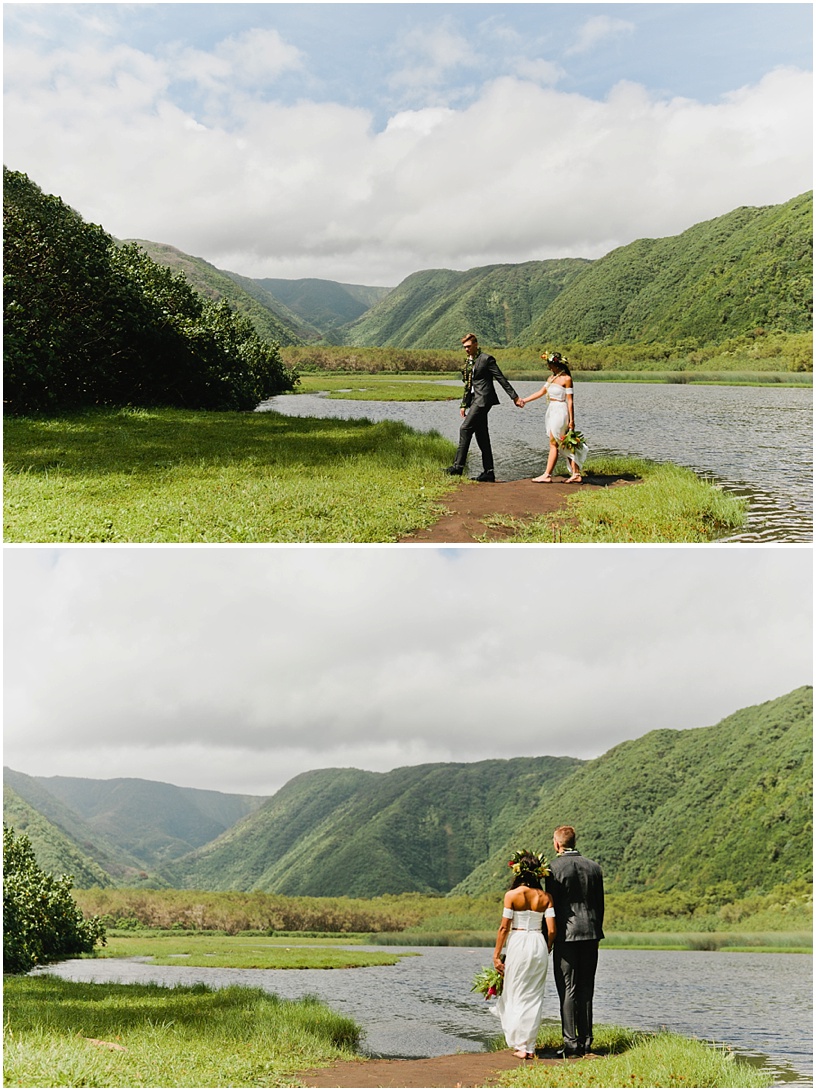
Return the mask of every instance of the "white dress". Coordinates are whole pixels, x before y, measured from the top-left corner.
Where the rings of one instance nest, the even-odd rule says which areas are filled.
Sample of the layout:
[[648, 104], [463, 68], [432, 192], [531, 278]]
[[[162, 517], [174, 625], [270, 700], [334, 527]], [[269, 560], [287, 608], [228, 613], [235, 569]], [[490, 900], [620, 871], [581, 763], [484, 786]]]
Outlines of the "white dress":
[[[557, 443], [562, 439], [568, 430], [569, 413], [566, 400], [567, 396], [567, 391], [565, 387], [550, 380], [547, 384], [547, 393], [548, 403], [545, 416], [545, 426], [548, 436]], [[588, 453], [588, 446], [584, 443], [573, 452], [563, 452], [565, 456], [575, 462], [579, 468], [583, 465]], [[570, 388], [569, 392], [574, 396], [574, 389]]]
[[507, 1045], [512, 1049], [533, 1053], [544, 1010], [544, 989], [548, 967], [548, 949], [542, 929], [544, 914], [533, 910], [517, 911], [504, 909], [504, 917], [512, 914], [513, 928], [507, 941], [503, 990], [493, 1011], [500, 1019]]

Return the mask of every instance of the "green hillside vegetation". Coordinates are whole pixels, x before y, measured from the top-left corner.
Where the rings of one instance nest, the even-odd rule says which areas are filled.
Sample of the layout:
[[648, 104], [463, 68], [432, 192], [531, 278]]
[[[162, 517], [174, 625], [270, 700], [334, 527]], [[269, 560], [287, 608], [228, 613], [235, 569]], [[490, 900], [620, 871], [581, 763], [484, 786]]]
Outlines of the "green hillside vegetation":
[[[119, 887], [135, 886], [132, 861], [143, 868], [139, 883], [182, 891], [264, 892], [293, 898], [409, 898], [413, 894], [448, 898], [439, 904], [434, 928], [473, 928], [473, 923], [456, 923], [456, 897], [495, 899], [506, 886], [508, 851], [523, 843], [547, 850], [554, 827], [565, 822], [577, 827], [580, 850], [602, 863], [610, 897], [620, 894], [634, 900], [619, 909], [628, 929], [650, 913], [692, 915], [747, 899], [728, 922], [755, 915], [764, 929], [772, 927], [759, 896], [786, 888], [796, 904], [788, 915], [801, 928], [801, 901], [812, 870], [812, 688], [803, 687], [775, 700], [738, 711], [716, 725], [684, 730], [660, 729], [620, 744], [594, 760], [547, 757], [412, 766], [381, 774], [355, 769], [326, 769], [300, 774], [270, 798], [230, 796], [138, 780], [94, 781], [81, 778], [31, 778], [6, 769], [7, 822], [27, 831], [40, 858], [62, 872], [91, 859]], [[345, 911], [314, 917], [314, 927], [333, 930]], [[259, 918], [235, 927], [267, 927]], [[299, 927], [276, 917], [275, 928]], [[222, 905], [212, 911], [235, 919]]]
[[191, 288], [185, 277], [153, 262], [139, 246], [119, 244], [99, 226], [90, 224], [57, 197], [45, 194], [26, 175], [4, 169], [3, 206], [4, 238], [4, 403], [7, 414], [51, 413], [94, 406], [166, 406], [207, 409], [252, 409], [264, 398], [293, 388], [296, 378], [282, 364], [277, 347], [261, 339], [250, 321], [235, 314], [226, 300], [213, 304]]
[[319, 335], [312, 325], [304, 322], [255, 281], [220, 270], [204, 259], [187, 254], [170, 245], [132, 238], [125, 243], [136, 245], [158, 264], [182, 274], [195, 291], [216, 303], [224, 300], [238, 313], [251, 321], [258, 335], [263, 339], [281, 346], [299, 344], [305, 339]]
[[[103, 780], [55, 776], [51, 777], [28, 778], [7, 769], [3, 771], [5, 783], [17, 788], [18, 794], [40, 792], [40, 805], [49, 809], [58, 824], [64, 808], [83, 822], [91, 836], [117, 848], [129, 861], [137, 860], [143, 869], [154, 870], [163, 860], [176, 858], [214, 839], [264, 802], [263, 797], [243, 796], [177, 786], [134, 778]], [[58, 808], [50, 803], [48, 797], [58, 802]]]
[[359, 320], [343, 330], [343, 340], [347, 345], [437, 349], [458, 348], [464, 332], [475, 330], [483, 344], [498, 346], [529, 343], [527, 332], [532, 324], [589, 263], [582, 259], [556, 259], [548, 261], [488, 266], [461, 272], [446, 270], [426, 270], [411, 275]]
[[490, 266], [461, 273], [431, 269], [411, 275], [362, 318], [344, 329], [345, 344], [393, 346], [408, 349], [454, 348], [465, 331], [476, 330], [482, 343], [494, 347], [567, 344], [642, 345], [657, 343], [690, 351], [759, 331], [794, 334], [812, 332], [812, 191], [779, 206], [739, 209], [669, 238], [637, 240], [593, 262], [573, 259]]
[[621, 744], [577, 770], [514, 831], [514, 837], [463, 881], [453, 893], [479, 894], [500, 889], [505, 879], [506, 852], [516, 843], [541, 843], [559, 823], [573, 824], [579, 833], [579, 849], [600, 863], [611, 891], [698, 891], [720, 887], [739, 895], [812, 878], [812, 687], [803, 687], [784, 697], [737, 712], [714, 726], [681, 731], [659, 730]]
[[271, 278], [260, 278], [254, 282], [272, 297], [282, 302], [296, 315], [309, 325], [322, 332], [322, 337], [331, 342], [339, 336], [339, 328], [354, 321], [390, 293], [391, 288], [371, 287], [345, 284], [313, 278], [290, 280]]
[[[40, 865], [51, 874], [72, 873], [77, 861], [89, 860], [114, 884], [137, 885], [147, 878], [146, 863], [105, 835], [103, 831], [93, 828], [78, 813], [55, 796], [45, 787], [42, 779], [4, 768], [4, 822], [28, 835]], [[34, 822], [34, 814], [41, 816], [43, 823]]]
[[49, 875], [55, 876], [69, 874], [80, 888], [95, 887], [103, 888], [113, 885], [114, 879], [92, 857], [82, 852], [79, 845], [25, 801], [11, 788], [4, 785], [3, 798], [3, 812], [5, 825], [28, 837], [40, 868]]
[[304, 774], [291, 781], [266, 804], [220, 840], [162, 870], [162, 876], [170, 885], [218, 890], [229, 889], [273, 890], [288, 895], [369, 897], [405, 892], [446, 893], [515, 829], [530, 803], [581, 763], [571, 758], [519, 758], [466, 764], [451, 763], [407, 767], [383, 773], [328, 769]]
[[812, 331], [812, 223], [813, 211], [812, 192], [779, 206], [740, 208], [724, 216], [696, 225], [677, 236], [660, 239], [643, 239], [616, 250], [590, 265], [581, 277], [572, 282], [530, 328], [531, 342], [565, 341], [626, 343], [643, 342], [692, 343], [694, 347], [718, 342], [759, 329], [797, 333]]

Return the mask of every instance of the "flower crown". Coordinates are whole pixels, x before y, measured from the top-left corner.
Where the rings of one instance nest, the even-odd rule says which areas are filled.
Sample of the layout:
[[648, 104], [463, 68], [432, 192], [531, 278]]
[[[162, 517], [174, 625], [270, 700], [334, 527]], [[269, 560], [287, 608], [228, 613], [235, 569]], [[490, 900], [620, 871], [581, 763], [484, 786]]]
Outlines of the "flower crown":
[[[545, 877], [550, 874], [550, 869], [543, 859], [543, 853], [535, 853], [528, 850], [517, 850], [508, 862], [508, 866], [512, 868], [517, 876], [523, 872], [532, 874], [539, 878]], [[525, 858], [531, 858], [536, 863], [532, 866], [522, 867], [522, 860]]]

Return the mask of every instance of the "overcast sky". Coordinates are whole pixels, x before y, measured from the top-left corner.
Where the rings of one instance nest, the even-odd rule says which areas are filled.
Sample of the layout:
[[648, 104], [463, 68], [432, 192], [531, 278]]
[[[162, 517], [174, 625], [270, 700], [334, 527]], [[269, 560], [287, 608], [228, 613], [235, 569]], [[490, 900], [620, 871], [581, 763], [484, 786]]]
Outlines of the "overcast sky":
[[421, 268], [455, 268], [567, 256], [595, 258], [636, 238], [668, 236], [739, 206], [782, 203], [812, 187], [812, 5], [776, 3], [362, 4], [53, 4], [5, 4], [5, 84], [4, 161], [115, 235], [167, 243], [248, 277], [311, 277], [390, 287]]
[[683, 729], [713, 724], [740, 708], [774, 698], [811, 681], [812, 557], [810, 547], [603, 547], [428, 549], [301, 547], [269, 548], [5, 548], [5, 764], [28, 775], [145, 778], [184, 786], [267, 795], [301, 771], [340, 766], [385, 771], [402, 765], [532, 755], [597, 756], [619, 742], [658, 728]]

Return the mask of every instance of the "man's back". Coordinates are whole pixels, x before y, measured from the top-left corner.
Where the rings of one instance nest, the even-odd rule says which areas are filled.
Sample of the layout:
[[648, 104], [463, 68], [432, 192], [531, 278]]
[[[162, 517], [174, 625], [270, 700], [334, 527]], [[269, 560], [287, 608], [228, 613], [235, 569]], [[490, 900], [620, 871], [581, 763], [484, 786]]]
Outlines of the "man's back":
[[574, 942], [603, 939], [604, 896], [602, 872], [598, 864], [574, 850], [569, 850], [559, 855], [550, 865], [551, 873], [547, 881], [547, 889], [553, 898], [556, 913], [557, 933], [556, 942]]

